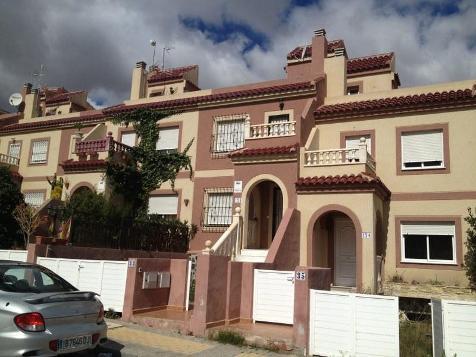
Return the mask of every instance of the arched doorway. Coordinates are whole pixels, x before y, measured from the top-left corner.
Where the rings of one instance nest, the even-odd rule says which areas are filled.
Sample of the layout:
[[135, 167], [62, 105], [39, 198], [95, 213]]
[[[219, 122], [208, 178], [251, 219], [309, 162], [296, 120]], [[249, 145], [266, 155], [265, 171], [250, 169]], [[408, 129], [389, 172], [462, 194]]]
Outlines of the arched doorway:
[[338, 211], [329, 211], [321, 215], [315, 222], [312, 234], [312, 266], [332, 268], [333, 286], [351, 287], [353, 288], [357, 286], [358, 279], [357, 250], [357, 235], [356, 228], [352, 219], [345, 213]]
[[85, 192], [94, 192], [94, 190], [92, 187], [92, 185], [78, 185], [72, 189], [71, 196], [72, 197], [76, 195], [79, 195]]
[[275, 235], [281, 221], [283, 213], [283, 195], [280, 187], [274, 182], [270, 180], [263, 180], [252, 187], [248, 196], [248, 205], [245, 228], [246, 228], [244, 246], [245, 249], [268, 249]]

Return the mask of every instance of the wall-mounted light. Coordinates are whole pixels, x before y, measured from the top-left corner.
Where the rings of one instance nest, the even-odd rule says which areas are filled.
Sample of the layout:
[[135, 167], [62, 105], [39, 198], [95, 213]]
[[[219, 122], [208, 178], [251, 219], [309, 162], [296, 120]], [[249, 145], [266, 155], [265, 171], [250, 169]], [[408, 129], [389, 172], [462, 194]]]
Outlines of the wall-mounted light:
[[184, 198], [184, 202], [185, 206], [189, 206], [188, 205], [190, 201], [190, 200], [186, 198], [185, 200]]
[[284, 101], [281, 99], [279, 102], [279, 109], [282, 110], [283, 110], [284, 106]]
[[13, 138], [12, 136], [11, 141], [13, 144], [16, 142], [16, 138], [14, 137]]

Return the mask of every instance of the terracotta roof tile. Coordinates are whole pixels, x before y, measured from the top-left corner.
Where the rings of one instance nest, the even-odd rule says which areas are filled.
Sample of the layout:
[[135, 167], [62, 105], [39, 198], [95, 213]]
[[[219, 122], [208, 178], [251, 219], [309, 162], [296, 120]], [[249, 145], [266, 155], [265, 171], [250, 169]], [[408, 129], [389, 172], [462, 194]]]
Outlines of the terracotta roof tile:
[[310, 82], [301, 82], [297, 83], [285, 84], [253, 89], [240, 90], [232, 92], [230, 92], [193, 97], [163, 101], [132, 105], [120, 105], [104, 109], [104, 114], [114, 114], [121, 113], [143, 108], [158, 109], [172, 109], [191, 106], [196, 106], [202, 104], [224, 101], [228, 101], [278, 93], [294, 92], [314, 89], [314, 85]]
[[157, 69], [149, 75], [148, 82], [151, 83], [167, 81], [179, 79], [183, 78], [184, 74], [198, 67], [198, 65], [192, 65], [190, 66], [180, 67], [167, 69], [163, 70], [161, 69]]
[[[288, 60], [292, 60], [301, 59], [302, 57], [302, 52], [305, 47], [305, 53], [303, 58], [310, 58], [312, 55], [312, 46], [311, 44], [303, 46], [299, 46], [294, 49], [290, 52], [288, 53], [287, 58]], [[330, 41], [328, 43], [327, 51], [330, 55], [330, 53], [334, 53], [335, 49], [340, 48], [345, 48], [345, 45], [343, 40], [339, 39], [340, 40], [336, 40]]]
[[82, 112], [80, 116], [77, 116], [68, 118], [45, 120], [41, 121], [37, 121], [29, 123], [20, 123], [8, 125], [0, 128], [0, 132], [8, 132], [22, 130], [40, 129], [57, 127], [64, 126], [71, 126], [78, 123], [82, 123], [82, 124], [99, 122], [106, 117], [101, 111], [92, 111], [90, 112]]
[[363, 189], [370, 188], [379, 188], [386, 197], [390, 196], [390, 192], [380, 179], [379, 177], [362, 173], [357, 175], [351, 174], [352, 175], [320, 176], [309, 177], [303, 178], [299, 178], [295, 185], [298, 191], [315, 190], [323, 190], [345, 188], [359, 188]]
[[455, 90], [403, 96], [362, 101], [351, 102], [320, 106], [314, 113], [316, 120], [324, 120], [332, 118], [350, 116], [356, 116], [364, 114], [382, 114], [390, 112], [407, 111], [418, 109], [432, 109], [440, 107], [462, 105], [476, 105], [476, 96], [470, 88], [463, 90]]
[[256, 156], [263, 155], [289, 154], [293, 154], [298, 153], [299, 147], [298, 143], [293, 145], [285, 146], [271, 147], [255, 148], [253, 149], [249, 148], [245, 148], [237, 150], [229, 154], [229, 157], [233, 158], [242, 157]]
[[73, 159], [69, 159], [71, 160], [67, 160], [59, 165], [63, 167], [64, 171], [93, 171], [102, 170], [106, 168], [106, 161], [101, 159], [95, 160], [74, 161]]
[[349, 59], [347, 63], [347, 73], [350, 74], [369, 71], [384, 69], [390, 68], [391, 62], [394, 56], [394, 52], [388, 53], [375, 55], [371, 56], [363, 57]]
[[71, 100], [71, 96], [76, 94], [85, 93], [85, 91], [74, 91], [70, 92], [67, 92], [54, 95], [49, 97], [47, 95], [46, 100], [46, 104], [51, 104], [58, 103]]

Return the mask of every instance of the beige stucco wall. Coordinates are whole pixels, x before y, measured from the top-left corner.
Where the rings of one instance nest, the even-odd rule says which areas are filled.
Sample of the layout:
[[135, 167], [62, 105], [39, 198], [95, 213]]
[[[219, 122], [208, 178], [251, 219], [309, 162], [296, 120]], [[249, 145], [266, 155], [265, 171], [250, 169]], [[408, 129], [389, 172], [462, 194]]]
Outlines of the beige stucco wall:
[[[462, 110], [458, 111], [440, 112], [435, 113], [398, 116], [390, 116], [377, 119], [346, 121], [327, 124], [318, 124], [319, 150], [340, 148], [340, 132], [366, 130], [375, 130], [376, 160], [377, 174], [392, 192], [424, 192], [475, 191], [474, 178], [476, 174], [476, 151], [471, 149], [474, 145], [474, 131], [467, 128], [474, 128], [474, 118], [476, 114], [476, 110]], [[396, 171], [397, 149], [396, 127], [430, 124], [441, 124], [448, 123], [449, 127], [450, 167], [450, 174], [434, 174], [404, 175], [398, 176]], [[317, 168], [314, 172], [318, 176], [319, 172]]]
[[326, 76], [327, 93], [327, 97], [339, 97], [343, 96], [346, 92], [346, 70], [345, 70], [347, 62], [345, 56], [339, 56], [333, 57], [325, 58], [324, 63], [324, 69]]
[[[461, 261], [457, 262], [461, 270], [430, 269], [416, 268], [396, 268], [397, 258], [396, 253], [396, 241], [400, 237], [396, 237], [395, 216], [460, 216], [462, 225], [461, 229], [463, 243], [466, 238], [466, 231], [468, 226], [464, 219], [467, 214], [467, 207], [476, 207], [476, 200], [433, 200], [431, 201], [395, 201], [390, 203], [390, 208], [388, 224], [387, 247], [387, 251], [385, 265], [385, 279], [389, 280], [396, 274], [401, 275], [406, 282], [411, 282], [414, 280], [420, 282], [427, 282], [431, 280], [436, 280], [451, 285], [456, 284], [462, 286], [467, 286], [467, 281], [465, 271], [461, 269]], [[462, 247], [463, 255], [467, 251], [464, 242]]]
[[394, 78], [394, 72], [388, 72], [386, 73], [379, 73], [362, 76], [357, 76], [347, 77], [347, 85], [349, 86], [361, 83], [362, 85], [362, 94], [373, 93], [378, 93], [384, 91], [388, 91], [392, 90], [392, 81]]
[[313, 214], [322, 208], [329, 205], [340, 205], [352, 211], [359, 221], [361, 226], [362, 232], [369, 232], [371, 235], [371, 239], [362, 239], [360, 236], [355, 239], [360, 239], [362, 244], [362, 286], [363, 290], [369, 289], [374, 291], [376, 282], [375, 271], [375, 220], [374, 213], [375, 209], [374, 194], [370, 193], [338, 194], [329, 194], [298, 194], [297, 201], [297, 208], [301, 213], [300, 252], [300, 265], [305, 266], [310, 265], [308, 258], [308, 228], [314, 225], [315, 221], [310, 222]]

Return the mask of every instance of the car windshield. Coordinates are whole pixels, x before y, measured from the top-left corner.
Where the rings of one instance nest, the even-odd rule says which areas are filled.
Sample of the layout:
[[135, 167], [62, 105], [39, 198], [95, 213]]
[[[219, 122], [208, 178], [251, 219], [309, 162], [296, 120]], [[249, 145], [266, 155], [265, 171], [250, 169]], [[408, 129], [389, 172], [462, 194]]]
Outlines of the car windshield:
[[43, 267], [32, 265], [0, 265], [0, 290], [9, 292], [28, 293], [40, 293], [77, 291], [77, 289], [56, 274]]

